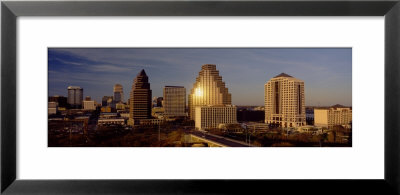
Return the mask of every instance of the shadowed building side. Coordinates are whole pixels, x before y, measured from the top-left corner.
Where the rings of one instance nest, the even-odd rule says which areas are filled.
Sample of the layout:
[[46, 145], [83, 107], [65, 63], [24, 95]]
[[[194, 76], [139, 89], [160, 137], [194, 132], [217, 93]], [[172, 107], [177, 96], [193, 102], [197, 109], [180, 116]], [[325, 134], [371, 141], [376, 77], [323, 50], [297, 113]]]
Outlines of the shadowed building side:
[[186, 116], [186, 111], [185, 113], [186, 107], [186, 89], [182, 86], [165, 86], [163, 90], [163, 106], [165, 110], [165, 115], [169, 117], [181, 117]]
[[130, 94], [130, 111], [129, 120], [128, 122], [130, 125], [139, 124], [141, 119], [147, 119], [151, 118], [151, 102], [152, 92], [150, 88], [150, 84], [148, 81], [148, 77], [143, 69], [141, 71], [136, 77], [133, 82], [132, 88]]

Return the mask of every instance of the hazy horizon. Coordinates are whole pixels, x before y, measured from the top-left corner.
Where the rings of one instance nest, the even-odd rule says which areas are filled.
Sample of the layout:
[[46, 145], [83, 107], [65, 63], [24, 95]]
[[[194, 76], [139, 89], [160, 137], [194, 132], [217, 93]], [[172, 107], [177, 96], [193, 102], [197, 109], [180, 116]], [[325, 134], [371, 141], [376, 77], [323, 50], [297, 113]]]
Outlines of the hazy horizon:
[[124, 91], [124, 100], [128, 100], [132, 82], [141, 69], [145, 69], [152, 91], [152, 96], [161, 97], [164, 86], [184, 86], [188, 95], [203, 64], [216, 64], [218, 70], [229, 91], [232, 95], [232, 104], [240, 106], [264, 106], [264, 84], [273, 77], [283, 72], [288, 74], [305, 82], [305, 94], [306, 106], [328, 106], [339, 104], [346, 106], [352, 106], [352, 48], [347, 48], [48, 48], [48, 96], [58, 95], [67, 96], [67, 86], [79, 86], [83, 88], [84, 96], [90, 96], [99, 103], [103, 96], [113, 96], [113, 84], [122, 84]]

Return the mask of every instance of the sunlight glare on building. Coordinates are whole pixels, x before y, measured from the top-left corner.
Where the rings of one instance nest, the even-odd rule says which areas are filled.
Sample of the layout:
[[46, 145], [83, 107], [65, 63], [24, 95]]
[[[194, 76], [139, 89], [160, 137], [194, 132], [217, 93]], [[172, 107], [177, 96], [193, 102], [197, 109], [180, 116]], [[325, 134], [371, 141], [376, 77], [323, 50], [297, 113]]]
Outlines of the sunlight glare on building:
[[198, 87], [195, 91], [196, 96], [200, 96], [198, 97], [203, 96], [203, 93], [201, 89], [199, 88]]

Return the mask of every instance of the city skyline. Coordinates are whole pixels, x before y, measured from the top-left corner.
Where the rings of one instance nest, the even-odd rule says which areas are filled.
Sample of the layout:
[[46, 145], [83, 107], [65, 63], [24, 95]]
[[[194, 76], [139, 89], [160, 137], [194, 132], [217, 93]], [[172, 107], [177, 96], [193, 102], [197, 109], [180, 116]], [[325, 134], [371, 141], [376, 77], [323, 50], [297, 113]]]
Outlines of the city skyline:
[[118, 83], [124, 88], [124, 100], [128, 100], [130, 86], [134, 77], [141, 69], [145, 69], [153, 92], [153, 96], [162, 97], [164, 86], [173, 85], [186, 87], [186, 94], [189, 94], [197, 74], [201, 69], [201, 64], [216, 64], [233, 97], [232, 104], [237, 105], [255, 105], [262, 106], [264, 102], [264, 84], [273, 77], [283, 72], [303, 80], [306, 85], [305, 90], [306, 106], [327, 106], [337, 104], [352, 106], [351, 97], [351, 75], [352, 71], [351, 60], [351, 48], [213, 48], [209, 49], [203, 48], [177, 48], [173, 49], [163, 48], [115, 48], [99, 49], [89, 48], [73, 49], [49, 48], [48, 54], [49, 72], [49, 96], [58, 95], [67, 96], [67, 86], [81, 86], [84, 90], [84, 96], [88, 96], [100, 103], [102, 96], [113, 96], [113, 86]]

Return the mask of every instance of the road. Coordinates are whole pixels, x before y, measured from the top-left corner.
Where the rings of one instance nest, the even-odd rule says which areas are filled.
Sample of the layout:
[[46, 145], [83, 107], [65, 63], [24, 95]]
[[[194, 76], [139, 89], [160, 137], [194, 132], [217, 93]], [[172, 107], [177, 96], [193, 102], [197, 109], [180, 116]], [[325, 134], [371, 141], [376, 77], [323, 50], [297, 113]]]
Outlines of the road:
[[226, 138], [219, 136], [207, 133], [204, 134], [204, 132], [198, 131], [194, 130], [196, 131], [191, 131], [190, 133], [199, 137], [201, 137], [205, 139], [207, 139], [211, 141], [225, 145], [229, 147], [249, 147], [249, 145], [243, 142], [237, 141], [238, 140], [234, 140], [227, 138]]

